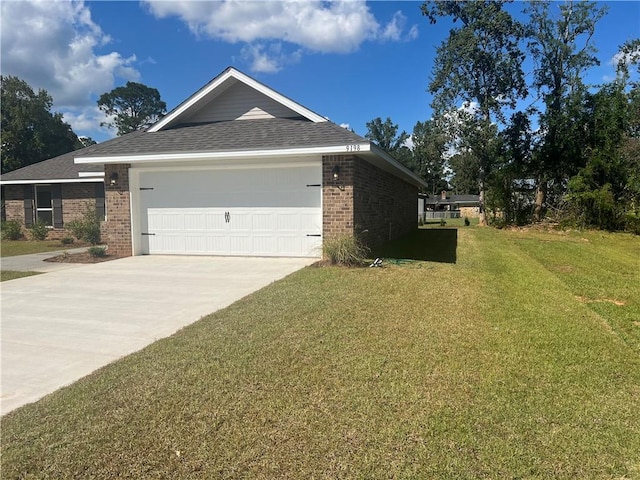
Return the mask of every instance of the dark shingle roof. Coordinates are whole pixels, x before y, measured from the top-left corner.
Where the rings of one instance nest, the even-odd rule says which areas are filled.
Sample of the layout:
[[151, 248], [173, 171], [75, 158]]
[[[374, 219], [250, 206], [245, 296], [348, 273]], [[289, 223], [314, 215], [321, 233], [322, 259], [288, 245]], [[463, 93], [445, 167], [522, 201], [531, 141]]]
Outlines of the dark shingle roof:
[[364, 138], [331, 122], [314, 123], [306, 120], [273, 118], [254, 120], [240, 120], [190, 125], [183, 125], [157, 132], [138, 131], [25, 167], [3, 175], [2, 181], [31, 180], [78, 179], [78, 172], [103, 172], [103, 165], [93, 164], [75, 164], [73, 158], [168, 153], [211, 152], [277, 149], [286, 148], [332, 146], [364, 142]]
[[304, 120], [294, 119], [271, 118], [269, 119], [238, 120], [201, 124], [183, 125], [153, 133], [145, 132], [117, 143], [103, 143], [95, 150], [78, 153], [77, 158], [84, 156], [98, 157], [102, 156], [137, 155], [164, 153], [180, 153], [242, 151], [330, 146], [364, 142], [368, 140], [331, 122], [320, 122], [316, 123]]
[[121, 142], [129, 137], [135, 137], [144, 132], [135, 132], [130, 134], [112, 139], [105, 142], [74, 151], [46, 160], [3, 174], [1, 178], [2, 182], [17, 181], [62, 180], [75, 179], [79, 179], [79, 172], [103, 172], [103, 165], [96, 164], [90, 165], [74, 164], [74, 158], [79, 155], [91, 155], [98, 149]]

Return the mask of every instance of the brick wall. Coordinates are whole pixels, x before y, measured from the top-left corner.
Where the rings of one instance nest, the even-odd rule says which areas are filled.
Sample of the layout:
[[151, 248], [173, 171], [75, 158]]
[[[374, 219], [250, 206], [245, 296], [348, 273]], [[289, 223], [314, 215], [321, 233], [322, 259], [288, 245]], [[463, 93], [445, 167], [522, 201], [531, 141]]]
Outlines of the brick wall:
[[[359, 232], [366, 244], [371, 247], [376, 246], [409, 233], [417, 228], [416, 204], [418, 188], [374, 166], [362, 159], [351, 155], [340, 155], [336, 156], [323, 156], [323, 238], [327, 239], [340, 234]], [[338, 181], [334, 180], [332, 171], [335, 166], [339, 167], [340, 171]]]
[[[95, 207], [96, 183], [68, 183], [62, 185], [62, 205], [63, 225], [71, 221], [82, 217], [88, 207]], [[6, 220], [18, 220], [24, 227], [25, 219], [24, 196], [24, 185], [4, 185]], [[50, 229], [46, 239], [58, 239], [72, 235], [64, 228], [56, 228]], [[23, 232], [29, 238], [27, 231], [23, 228]]]
[[[123, 164], [121, 165], [105, 165], [105, 186], [106, 208], [106, 220], [103, 224], [102, 235], [108, 246], [110, 254], [125, 256], [132, 256], [131, 221], [129, 183], [128, 171], [130, 164]], [[110, 177], [114, 172], [118, 174], [118, 179], [115, 185], [110, 185]]]
[[6, 220], [16, 220], [24, 225], [24, 212], [23, 185], [3, 185], [4, 192]]

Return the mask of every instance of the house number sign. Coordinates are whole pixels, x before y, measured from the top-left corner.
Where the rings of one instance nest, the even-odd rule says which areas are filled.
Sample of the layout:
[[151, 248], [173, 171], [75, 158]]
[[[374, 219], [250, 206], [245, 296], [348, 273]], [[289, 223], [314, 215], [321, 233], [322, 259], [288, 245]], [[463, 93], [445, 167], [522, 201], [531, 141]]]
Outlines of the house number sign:
[[346, 145], [346, 151], [349, 152], [360, 151], [361, 148], [359, 144], [352, 144], [350, 145]]

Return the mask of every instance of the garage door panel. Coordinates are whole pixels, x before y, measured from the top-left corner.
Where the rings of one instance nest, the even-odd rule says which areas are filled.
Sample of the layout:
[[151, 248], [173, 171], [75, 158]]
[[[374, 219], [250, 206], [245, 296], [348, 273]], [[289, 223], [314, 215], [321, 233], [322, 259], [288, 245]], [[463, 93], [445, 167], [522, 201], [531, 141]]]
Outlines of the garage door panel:
[[321, 242], [320, 234], [322, 230], [321, 188], [306, 185], [320, 183], [321, 167], [295, 167], [273, 169], [169, 172], [140, 172], [140, 185], [154, 189], [141, 191], [141, 228], [150, 235], [142, 240], [143, 253], [182, 254], [255, 255], [266, 256], [318, 256]]

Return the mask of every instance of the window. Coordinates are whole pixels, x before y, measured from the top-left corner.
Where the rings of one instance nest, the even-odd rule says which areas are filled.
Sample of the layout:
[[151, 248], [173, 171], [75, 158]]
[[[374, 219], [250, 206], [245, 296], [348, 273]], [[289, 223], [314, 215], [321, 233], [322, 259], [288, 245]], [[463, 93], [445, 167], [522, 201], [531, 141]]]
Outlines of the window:
[[43, 222], [48, 226], [53, 227], [53, 213], [52, 192], [51, 185], [35, 185], [35, 203], [36, 207], [35, 218]]

